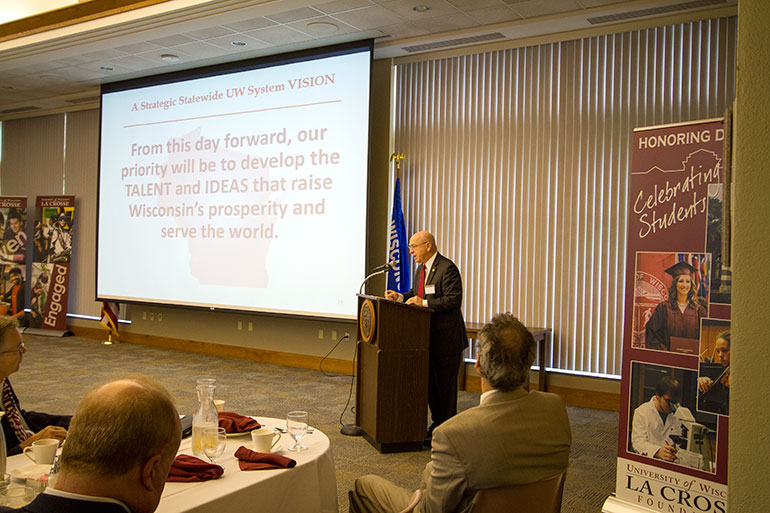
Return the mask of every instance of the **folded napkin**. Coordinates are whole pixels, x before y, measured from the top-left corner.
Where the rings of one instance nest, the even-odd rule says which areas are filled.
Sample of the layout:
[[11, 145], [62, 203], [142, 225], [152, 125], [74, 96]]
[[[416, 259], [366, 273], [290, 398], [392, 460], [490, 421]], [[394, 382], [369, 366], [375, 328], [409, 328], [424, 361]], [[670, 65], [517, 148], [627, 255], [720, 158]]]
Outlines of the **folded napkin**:
[[239, 461], [239, 468], [242, 470], [258, 470], [267, 469], [292, 468], [296, 466], [296, 461], [280, 455], [264, 453], [253, 451], [241, 445], [234, 454]]
[[225, 428], [226, 433], [243, 433], [262, 427], [257, 421], [250, 417], [245, 416], [232, 412], [218, 412], [219, 426]]
[[190, 455], [180, 454], [175, 459], [170, 469], [169, 475], [167, 479], [168, 482], [191, 482], [204, 481], [221, 478], [225, 470], [221, 466], [209, 463]]

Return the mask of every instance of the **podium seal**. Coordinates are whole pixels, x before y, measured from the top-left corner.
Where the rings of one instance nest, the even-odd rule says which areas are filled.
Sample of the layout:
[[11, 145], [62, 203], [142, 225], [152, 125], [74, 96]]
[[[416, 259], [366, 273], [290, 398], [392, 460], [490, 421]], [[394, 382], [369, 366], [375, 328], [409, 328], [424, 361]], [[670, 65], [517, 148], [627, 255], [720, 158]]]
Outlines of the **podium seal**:
[[375, 328], [375, 312], [372, 300], [366, 299], [361, 306], [359, 314], [359, 327], [361, 338], [364, 342], [368, 343], [372, 340]]

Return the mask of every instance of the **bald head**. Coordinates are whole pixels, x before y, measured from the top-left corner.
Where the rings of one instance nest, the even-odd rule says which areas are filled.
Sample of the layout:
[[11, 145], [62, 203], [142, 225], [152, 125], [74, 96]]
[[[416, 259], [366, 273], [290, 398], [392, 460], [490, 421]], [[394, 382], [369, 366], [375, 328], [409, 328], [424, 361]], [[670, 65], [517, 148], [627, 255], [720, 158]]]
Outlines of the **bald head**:
[[421, 231], [412, 235], [409, 242], [409, 249], [410, 253], [417, 263], [423, 264], [429, 260], [437, 251], [435, 239], [431, 233], [426, 231]]
[[61, 472], [95, 476], [120, 476], [141, 465], [154, 455], [161, 454], [172, 459], [178, 449], [181, 438], [181, 429], [177, 411], [169, 394], [161, 385], [147, 378], [140, 377], [111, 382], [94, 389], [85, 396], [75, 411], [61, 457]]

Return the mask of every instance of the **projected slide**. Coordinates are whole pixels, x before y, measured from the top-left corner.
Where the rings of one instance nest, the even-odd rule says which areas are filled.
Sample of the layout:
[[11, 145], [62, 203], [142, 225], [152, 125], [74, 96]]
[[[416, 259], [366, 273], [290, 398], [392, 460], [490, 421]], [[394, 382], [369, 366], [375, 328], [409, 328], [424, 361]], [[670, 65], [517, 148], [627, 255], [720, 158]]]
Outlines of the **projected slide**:
[[97, 296], [104, 299], [345, 318], [355, 318], [355, 296], [364, 274], [369, 107], [370, 52], [368, 46], [362, 50], [202, 78], [103, 93], [100, 161]]

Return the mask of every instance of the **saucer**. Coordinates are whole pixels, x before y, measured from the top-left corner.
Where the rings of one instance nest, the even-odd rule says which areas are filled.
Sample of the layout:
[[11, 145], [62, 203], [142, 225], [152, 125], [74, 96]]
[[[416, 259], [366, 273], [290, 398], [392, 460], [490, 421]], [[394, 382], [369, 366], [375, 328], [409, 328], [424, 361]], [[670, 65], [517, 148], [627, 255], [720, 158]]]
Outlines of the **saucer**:
[[36, 464], [28, 466], [14, 469], [9, 472], [13, 482], [20, 484], [26, 484], [26, 480], [29, 478], [38, 478], [43, 475], [47, 475], [51, 468], [51, 464]]
[[247, 432], [230, 433], [226, 433], [226, 437], [228, 438], [232, 438], [245, 436], [250, 435], [251, 431], [245, 431]]

